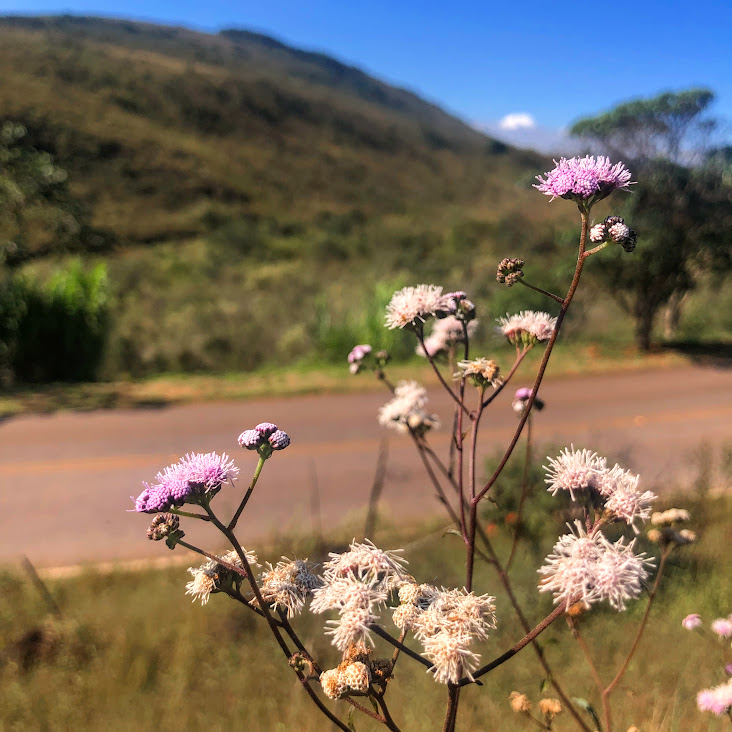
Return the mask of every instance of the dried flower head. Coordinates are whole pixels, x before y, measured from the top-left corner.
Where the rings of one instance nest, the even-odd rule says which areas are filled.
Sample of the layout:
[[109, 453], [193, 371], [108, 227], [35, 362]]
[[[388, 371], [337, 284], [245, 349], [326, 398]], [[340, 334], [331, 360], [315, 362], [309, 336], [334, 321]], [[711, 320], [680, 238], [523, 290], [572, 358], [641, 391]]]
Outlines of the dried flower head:
[[464, 360], [457, 363], [458, 371], [453, 375], [457, 379], [469, 378], [476, 387], [483, 389], [488, 386], [497, 387], [502, 383], [499, 366], [495, 361], [483, 357], [470, 360]]
[[498, 319], [499, 329], [512, 345], [532, 346], [538, 342], [549, 340], [556, 326], [556, 319], [545, 312], [527, 311], [522, 311], [517, 314]]
[[275, 567], [268, 563], [268, 568], [260, 577], [260, 590], [262, 597], [274, 609], [283, 609], [290, 618], [300, 613], [307, 599], [322, 583], [320, 579], [311, 572], [311, 568], [305, 560], [290, 560], [284, 557], [282, 561], [278, 562]]
[[532, 706], [528, 696], [517, 691], [512, 691], [509, 697], [509, 702], [511, 707], [514, 712], [524, 714], [530, 713]]
[[538, 703], [538, 710], [546, 717], [548, 721], [552, 720], [563, 711], [560, 701], [554, 698], [543, 698]]
[[324, 694], [330, 699], [335, 700], [340, 698], [349, 690], [343, 674], [339, 669], [331, 669], [323, 672], [320, 677], [320, 681]]
[[[166, 513], [156, 515], [153, 519], [149, 528], [147, 531], [147, 535], [150, 540], [157, 541], [161, 540], [167, 537], [171, 534], [179, 530], [179, 517], [172, 514]], [[180, 536], [183, 535], [181, 531]]]
[[524, 275], [522, 268], [525, 263], [523, 259], [519, 258], [504, 258], [498, 265], [496, 278], [498, 282], [510, 287], [521, 279]]
[[631, 183], [631, 174], [622, 163], [612, 164], [606, 156], [584, 156], [586, 157], [561, 158], [559, 162], [555, 161], [555, 168], [545, 174], [546, 178], [536, 176], [539, 183], [534, 186], [541, 192], [554, 198], [559, 197], [570, 200], [574, 200], [587, 207], [604, 198], [617, 189], [626, 190]]
[[371, 674], [367, 665], [357, 661], [347, 666], [343, 673], [343, 679], [350, 689], [355, 692], [362, 693], [367, 693], [371, 682]]
[[388, 329], [403, 328], [407, 327], [414, 328], [420, 327], [428, 319], [434, 316], [436, 311], [443, 305], [442, 298], [442, 288], [434, 285], [422, 284], [415, 287], [406, 287], [394, 293], [387, 307], [386, 312], [385, 324]]

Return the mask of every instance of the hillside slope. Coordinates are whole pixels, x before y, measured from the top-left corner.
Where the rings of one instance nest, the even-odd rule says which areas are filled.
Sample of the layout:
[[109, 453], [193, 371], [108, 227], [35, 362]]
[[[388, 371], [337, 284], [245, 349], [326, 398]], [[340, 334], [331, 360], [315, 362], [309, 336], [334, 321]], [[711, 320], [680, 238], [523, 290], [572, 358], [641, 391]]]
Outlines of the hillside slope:
[[125, 242], [151, 242], [181, 239], [208, 232], [222, 222], [237, 218], [318, 221], [320, 216], [345, 215], [358, 219], [454, 204], [502, 210], [516, 193], [503, 183], [541, 165], [539, 157], [509, 149], [407, 91], [391, 87], [327, 56], [290, 48], [270, 38], [245, 31], [227, 30], [215, 35], [133, 22], [64, 16], [53, 18], [0, 17], [0, 106], [2, 117], [25, 123], [32, 143], [55, 154], [60, 164], [68, 169], [73, 192], [92, 209], [94, 224]]

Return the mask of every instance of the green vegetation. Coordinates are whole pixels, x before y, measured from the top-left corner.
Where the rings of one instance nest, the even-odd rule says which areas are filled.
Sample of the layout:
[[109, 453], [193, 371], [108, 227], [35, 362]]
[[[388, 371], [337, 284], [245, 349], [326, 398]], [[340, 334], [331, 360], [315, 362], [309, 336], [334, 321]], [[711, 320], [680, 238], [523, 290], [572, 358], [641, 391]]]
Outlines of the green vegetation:
[[[188, 602], [183, 586], [190, 576], [181, 567], [137, 572], [85, 573], [73, 579], [51, 580], [49, 587], [64, 616], [55, 619], [34, 586], [23, 577], [7, 572], [0, 577], [0, 685], [0, 729], [212, 730], [239, 725], [253, 732], [324, 730], [322, 719], [299, 687], [278, 648], [255, 616], [223, 595], [214, 595], [205, 607]], [[680, 628], [683, 616], [698, 611], [707, 622], [730, 611], [730, 563], [724, 518], [730, 509], [727, 499], [712, 499], [699, 485], [682, 503], [691, 509], [701, 542], [674, 555], [643, 641], [616, 700], [617, 728], [625, 730], [633, 723], [646, 732], [722, 732], [729, 721], [698, 712], [694, 701], [697, 689], [716, 683], [719, 663], [704, 639]], [[528, 729], [525, 720], [511, 713], [507, 699], [513, 689], [526, 693], [535, 703], [541, 696], [541, 670], [530, 649], [484, 679], [485, 687], [469, 689], [464, 696], [464, 729], [515, 732]], [[412, 573], [438, 584], [461, 584], [463, 553], [458, 537], [438, 531], [439, 524], [406, 530], [384, 527], [377, 538], [381, 546], [405, 546]], [[389, 691], [393, 716], [408, 730], [423, 729], [419, 720], [441, 718], [445, 700], [426, 673], [402, 658]], [[645, 605], [642, 599], [621, 615], [598, 608], [581, 620], [583, 632], [605, 677], [622, 661]], [[590, 675], [562, 620], [542, 635], [543, 647], [571, 693], [597, 703]], [[481, 650], [486, 659], [499, 654], [523, 635], [489, 568], [481, 566], [477, 583], [498, 594], [499, 628]], [[551, 600], [535, 592], [537, 554], [522, 549], [513, 568], [524, 604], [537, 619], [551, 608]], [[298, 619], [297, 624], [307, 642], [327, 664], [337, 655], [322, 636], [323, 617]], [[543, 511], [539, 556], [544, 555], [566, 518], [555, 508]], [[274, 560], [283, 552], [314, 556], [311, 540], [292, 538], [259, 554]], [[499, 513], [485, 516], [501, 552], [509, 551], [508, 533]], [[363, 717], [355, 720], [358, 731], [376, 729]], [[573, 728], [565, 714], [557, 720], [557, 730]], [[333, 708], [346, 715], [345, 703], [333, 703]], [[644, 550], [655, 550], [642, 539]]]

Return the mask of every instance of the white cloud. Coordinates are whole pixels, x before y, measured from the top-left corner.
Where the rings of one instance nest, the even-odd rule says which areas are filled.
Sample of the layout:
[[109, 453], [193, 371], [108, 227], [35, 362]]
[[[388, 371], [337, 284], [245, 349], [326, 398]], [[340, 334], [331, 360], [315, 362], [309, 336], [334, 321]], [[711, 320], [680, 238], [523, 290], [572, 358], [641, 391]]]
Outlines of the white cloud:
[[535, 120], [530, 114], [524, 113], [510, 113], [501, 119], [498, 124], [499, 128], [505, 130], [532, 129], [538, 125]]

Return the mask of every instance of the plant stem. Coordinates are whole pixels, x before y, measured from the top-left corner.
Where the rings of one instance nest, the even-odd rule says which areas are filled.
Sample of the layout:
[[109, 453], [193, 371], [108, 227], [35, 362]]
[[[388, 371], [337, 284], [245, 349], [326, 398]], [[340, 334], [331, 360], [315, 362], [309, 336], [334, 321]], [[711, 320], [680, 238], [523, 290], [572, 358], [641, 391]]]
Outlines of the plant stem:
[[459, 701], [460, 687], [456, 685], [449, 685], [448, 690], [448, 701], [445, 721], [443, 727], [443, 732], [455, 732], [455, 727], [457, 716], [458, 705]]
[[234, 515], [227, 527], [228, 531], [232, 531], [235, 527], [241, 514], [248, 502], [255, 487], [265, 462], [265, 457], [260, 456], [251, 481], [250, 485]]
[[464, 411], [469, 415], [469, 411], [452, 389], [446, 382], [435, 362], [433, 358], [427, 351], [424, 345], [424, 337], [421, 329], [416, 329], [416, 334], [419, 342], [424, 352], [427, 359], [441, 384], [458, 406], [458, 408]]
[[369, 626], [369, 629], [379, 636], [410, 657], [423, 665], [428, 669], [433, 669], [433, 664], [429, 661], [393, 637], [379, 626], [375, 624]]
[[209, 516], [196, 513], [192, 512], [188, 512], [177, 508], [172, 507], [167, 510], [168, 513], [184, 517], [193, 518], [199, 519], [205, 521], [211, 521]]
[[584, 654], [594, 680], [600, 694], [602, 694], [605, 688], [592, 657], [590, 650], [580, 632], [578, 625], [576, 624], [571, 616], [567, 615], [566, 620], [572, 634], [579, 644]]
[[554, 294], [533, 285], [527, 282], [523, 279], [519, 279], [518, 282], [524, 286], [547, 296], [551, 298], [557, 302], [561, 304], [564, 302], [562, 298]]
[[637, 649], [647, 624], [649, 618], [651, 607], [655, 598], [660, 585], [660, 581], [665, 567], [666, 561], [674, 545], [668, 545], [663, 551], [660, 560], [659, 567], [653, 587], [649, 596], [648, 602], [636, 636], [628, 654], [624, 662], [614, 678], [602, 693], [601, 697], [605, 724], [605, 732], [611, 732], [611, 715], [609, 703], [609, 696], [621, 680], [627, 670], [631, 659]]
[[508, 383], [511, 379], [519, 366], [528, 352], [531, 350], [530, 347], [527, 347], [517, 354], [517, 357], [510, 371], [504, 380], [482, 404], [483, 408], [487, 407], [498, 395]]
[[531, 436], [532, 420], [530, 416], [527, 422], [526, 448], [521, 488], [521, 493], [517, 511], [516, 526], [509, 555], [505, 565], [506, 574], [508, 573], [514, 558], [520, 536], [521, 526], [521, 522], [524, 505], [528, 495], [528, 473], [531, 457]]

